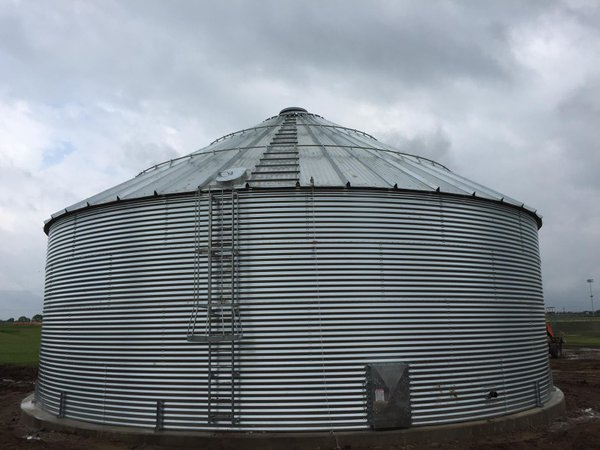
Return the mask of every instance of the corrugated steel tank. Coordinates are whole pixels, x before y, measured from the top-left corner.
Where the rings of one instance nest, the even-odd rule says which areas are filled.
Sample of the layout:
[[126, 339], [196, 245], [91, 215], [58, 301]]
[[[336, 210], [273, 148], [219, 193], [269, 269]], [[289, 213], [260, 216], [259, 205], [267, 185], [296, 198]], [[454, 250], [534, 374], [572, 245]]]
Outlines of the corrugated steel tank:
[[[552, 387], [548, 363], [537, 231], [542, 219], [526, 205], [456, 175], [438, 163], [398, 151], [361, 132], [338, 126], [300, 108], [287, 108], [261, 125], [226, 136], [190, 155], [152, 167], [131, 180], [55, 214], [45, 225], [49, 237], [40, 365], [36, 401], [41, 408], [58, 416], [95, 423], [175, 430], [303, 431], [375, 429], [382, 405], [401, 419], [399, 427], [444, 424], [501, 416], [539, 406], [548, 400]], [[401, 387], [378, 385], [372, 375], [384, 365], [407, 379]]]

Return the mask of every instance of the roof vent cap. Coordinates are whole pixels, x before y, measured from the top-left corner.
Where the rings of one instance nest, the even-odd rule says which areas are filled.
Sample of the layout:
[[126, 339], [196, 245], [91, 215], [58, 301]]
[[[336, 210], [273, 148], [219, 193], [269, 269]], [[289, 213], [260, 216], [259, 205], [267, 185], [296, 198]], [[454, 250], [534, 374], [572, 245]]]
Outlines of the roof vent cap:
[[286, 107], [280, 111], [279, 115], [295, 114], [300, 113], [305, 113], [309, 112], [305, 109], [300, 107]]

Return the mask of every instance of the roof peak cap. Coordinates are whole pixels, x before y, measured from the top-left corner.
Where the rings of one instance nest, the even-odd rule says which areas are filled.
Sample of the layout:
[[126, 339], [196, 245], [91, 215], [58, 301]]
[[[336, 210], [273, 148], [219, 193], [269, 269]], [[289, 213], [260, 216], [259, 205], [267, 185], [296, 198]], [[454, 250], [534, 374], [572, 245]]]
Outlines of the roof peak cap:
[[299, 113], [307, 113], [309, 112], [305, 109], [300, 107], [291, 106], [293, 107], [287, 107], [283, 109], [279, 112], [279, 115], [298, 114]]

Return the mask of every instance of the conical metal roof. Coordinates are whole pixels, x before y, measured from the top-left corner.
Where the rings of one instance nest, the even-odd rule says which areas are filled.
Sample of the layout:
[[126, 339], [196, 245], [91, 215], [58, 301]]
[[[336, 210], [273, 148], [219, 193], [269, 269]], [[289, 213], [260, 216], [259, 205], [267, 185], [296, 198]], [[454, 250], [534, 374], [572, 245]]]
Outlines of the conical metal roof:
[[212, 187], [259, 188], [320, 187], [351, 187], [395, 189], [438, 192], [466, 196], [473, 196], [514, 205], [532, 213], [541, 226], [541, 216], [521, 202], [453, 173], [446, 167], [429, 159], [405, 153], [381, 142], [365, 132], [340, 126], [298, 107], [287, 107], [275, 116], [267, 119], [259, 125], [223, 136], [206, 147], [185, 156], [161, 163], [144, 170], [134, 178], [73, 205], [53, 215], [47, 223], [69, 212], [96, 205], [160, 195], [191, 192]]

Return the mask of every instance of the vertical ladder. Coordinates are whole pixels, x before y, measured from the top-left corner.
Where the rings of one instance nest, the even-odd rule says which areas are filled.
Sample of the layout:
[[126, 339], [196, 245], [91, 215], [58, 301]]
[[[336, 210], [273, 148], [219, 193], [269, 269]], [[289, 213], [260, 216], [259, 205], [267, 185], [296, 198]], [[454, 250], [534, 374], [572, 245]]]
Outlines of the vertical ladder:
[[[238, 422], [236, 401], [239, 381], [239, 341], [241, 334], [241, 328], [239, 312], [239, 282], [238, 259], [239, 225], [238, 226], [239, 208], [238, 194], [234, 189], [228, 190], [221, 189], [208, 191], [208, 212], [207, 247], [200, 247], [198, 235], [201, 229], [196, 229], [196, 262], [194, 286], [195, 296], [194, 308], [188, 326], [187, 341], [207, 344], [207, 394], [208, 422], [212, 424], [234, 424]], [[205, 254], [207, 264], [207, 286], [205, 299], [200, 293], [199, 287], [201, 280], [199, 266], [202, 261], [200, 256]], [[199, 318], [205, 317], [204, 326], [198, 324]]]

